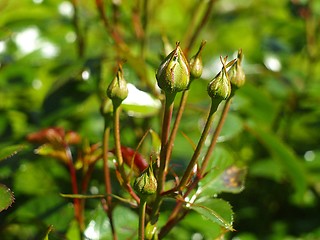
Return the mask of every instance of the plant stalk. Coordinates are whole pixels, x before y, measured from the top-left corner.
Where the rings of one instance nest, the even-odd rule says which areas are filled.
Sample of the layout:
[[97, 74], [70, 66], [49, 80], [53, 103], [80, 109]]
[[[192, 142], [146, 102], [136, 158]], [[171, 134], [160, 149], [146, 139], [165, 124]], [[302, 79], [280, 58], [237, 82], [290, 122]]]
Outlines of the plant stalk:
[[140, 240], [144, 240], [145, 232], [145, 224], [146, 208], [146, 204], [147, 202], [145, 197], [141, 197], [143, 198], [140, 198], [139, 215], [139, 232], [138, 239]]
[[199, 174], [200, 177], [204, 177], [202, 176], [204, 175], [209, 161], [212, 153], [216, 145], [218, 137], [219, 137], [221, 131], [226, 119], [231, 103], [232, 97], [229, 97], [226, 101], [221, 115], [217, 126], [212, 137], [212, 139], [209, 147], [202, 163], [202, 165]]
[[193, 155], [181, 180], [179, 184], [178, 189], [180, 191], [186, 187], [187, 183], [190, 178], [192, 174], [192, 172], [200, 154], [202, 148], [204, 144], [211, 127], [214, 115], [220, 103], [219, 99], [218, 101], [213, 99], [211, 103], [211, 105], [207, 120], [204, 128], [199, 141]]

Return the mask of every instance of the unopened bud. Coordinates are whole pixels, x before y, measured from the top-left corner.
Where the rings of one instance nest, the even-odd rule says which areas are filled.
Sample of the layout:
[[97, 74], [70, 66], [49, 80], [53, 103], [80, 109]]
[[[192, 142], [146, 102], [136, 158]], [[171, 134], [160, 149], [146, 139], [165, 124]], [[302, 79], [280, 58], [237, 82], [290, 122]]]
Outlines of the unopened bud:
[[237, 89], [243, 86], [245, 82], [245, 74], [241, 65], [242, 56], [243, 56], [241, 48], [238, 52], [238, 55], [236, 60], [232, 65], [228, 71], [228, 75], [233, 88], [236, 90]]
[[177, 42], [176, 47], [164, 60], [160, 65], [157, 71], [156, 76], [157, 82], [159, 87], [166, 93], [176, 93], [184, 90], [188, 88], [190, 80], [189, 65], [179, 45], [179, 42]]
[[108, 87], [107, 92], [107, 96], [112, 100], [113, 104], [117, 106], [121, 104], [121, 103], [128, 95], [128, 90], [126, 80], [124, 79], [122, 67], [123, 66], [119, 65], [119, 68], [115, 77]]
[[190, 74], [193, 79], [196, 79], [201, 77], [203, 69], [203, 66], [201, 54], [203, 48], [206, 42], [204, 41], [203, 40], [196, 55], [191, 58], [189, 63], [190, 67]]
[[221, 70], [216, 76], [208, 85], [208, 86], [207, 90], [209, 95], [212, 99], [221, 100], [225, 100], [230, 96], [231, 92], [231, 85], [229, 80], [228, 77], [226, 68], [225, 63], [226, 62], [221, 59], [221, 63], [222, 61], [223, 66]]
[[137, 177], [134, 183], [134, 188], [137, 193], [141, 196], [146, 196], [154, 194], [157, 190], [157, 181], [154, 175], [152, 167], [152, 164], [150, 164], [148, 168], [144, 171], [142, 173], [139, 177]]

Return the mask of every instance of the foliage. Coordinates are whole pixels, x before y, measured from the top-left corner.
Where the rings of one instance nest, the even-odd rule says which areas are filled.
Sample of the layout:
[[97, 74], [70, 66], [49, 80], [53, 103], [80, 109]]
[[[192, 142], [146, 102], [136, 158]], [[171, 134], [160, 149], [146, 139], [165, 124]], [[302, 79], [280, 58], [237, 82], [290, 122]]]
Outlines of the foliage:
[[[0, 4], [0, 147], [0, 232], [4, 239], [82, 239], [79, 230], [92, 239], [110, 239], [113, 221], [119, 239], [136, 239], [139, 217], [137, 205], [127, 191], [120, 186], [121, 174], [115, 164], [115, 137], [110, 133], [108, 161], [111, 175], [112, 195], [106, 196], [103, 161], [104, 135], [112, 105], [106, 100], [106, 91], [110, 82], [115, 78], [118, 64], [122, 62], [124, 78], [128, 81], [129, 95], [121, 104], [122, 112], [120, 116], [121, 143], [148, 163], [155, 161], [161, 147], [161, 126], [163, 97], [156, 85], [156, 70], [176, 41], [180, 41], [180, 45], [188, 58], [195, 54], [202, 39], [207, 41], [202, 53], [203, 71], [201, 78], [193, 81], [174, 145], [165, 190], [176, 186], [175, 177], [183, 174], [196, 147], [206, 122], [210, 99], [206, 92], [207, 85], [220, 70], [219, 56], [229, 55], [230, 60], [236, 58], [235, 51], [241, 48], [244, 54], [242, 63], [247, 81], [233, 97], [229, 112], [207, 168], [206, 175], [186, 199], [172, 192], [163, 200], [156, 230], [165, 227], [171, 212], [179, 201], [183, 203], [186, 213], [166, 235], [166, 239], [214, 238], [265, 239], [316, 239], [320, 237], [319, 221], [320, 195], [319, 181], [320, 155], [319, 142], [320, 40], [317, 34], [320, 29], [320, 4], [316, 1], [192, 1], [56, 1], [52, 0], [16, 1], [3, 0]], [[208, 137], [203, 146], [200, 158], [204, 158], [223, 109], [222, 105], [218, 110]], [[123, 161], [134, 168], [125, 166], [126, 173], [130, 173], [131, 181], [142, 170], [135, 163], [135, 157], [124, 157]], [[35, 146], [27, 142], [26, 136], [33, 132], [42, 133], [35, 136], [50, 138], [40, 140], [36, 156], [33, 151]], [[174, 102], [174, 117], [177, 111], [182, 94], [178, 93]], [[106, 206], [111, 198], [113, 206], [112, 221]], [[85, 204], [83, 213], [75, 208]], [[77, 186], [79, 195], [72, 195]], [[154, 200], [148, 199], [147, 206]], [[47, 129], [54, 129], [48, 135]]]

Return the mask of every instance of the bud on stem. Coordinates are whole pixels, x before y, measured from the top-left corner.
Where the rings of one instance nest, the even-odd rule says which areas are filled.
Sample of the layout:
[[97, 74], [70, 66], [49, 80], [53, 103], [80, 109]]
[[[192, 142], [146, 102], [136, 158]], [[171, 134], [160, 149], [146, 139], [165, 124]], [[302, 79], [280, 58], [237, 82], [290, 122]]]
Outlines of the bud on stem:
[[157, 181], [154, 175], [152, 165], [151, 163], [148, 168], [138, 177], [136, 179], [134, 184], [134, 188], [140, 197], [146, 197], [155, 193], [156, 193], [157, 189]]
[[107, 95], [112, 101], [114, 106], [117, 107], [121, 104], [124, 99], [128, 96], [128, 90], [126, 80], [124, 79], [123, 72], [121, 64], [119, 64], [119, 67], [117, 73], [115, 77], [108, 87], [107, 91]]
[[241, 49], [238, 50], [238, 55], [236, 60], [232, 65], [228, 71], [228, 75], [232, 86], [232, 94], [239, 88], [243, 86], [245, 82], [245, 74], [242, 68], [241, 63], [243, 55]]
[[207, 91], [212, 100], [216, 100], [220, 102], [223, 100], [225, 100], [230, 96], [231, 92], [231, 86], [230, 82], [228, 78], [228, 74], [226, 68], [226, 58], [224, 59], [223, 60], [221, 56], [220, 58], [221, 62], [223, 66], [221, 70], [216, 76], [208, 85]]
[[191, 58], [189, 63], [190, 67], [190, 74], [192, 78], [192, 79], [196, 79], [201, 77], [203, 69], [203, 66], [201, 54], [202, 50], [206, 43], [206, 41], [202, 41], [202, 42], [197, 53]]
[[177, 42], [176, 47], [163, 61], [160, 65], [157, 71], [156, 76], [157, 82], [159, 87], [166, 93], [173, 94], [184, 90], [188, 88], [190, 80], [189, 65], [179, 45], [181, 43]]

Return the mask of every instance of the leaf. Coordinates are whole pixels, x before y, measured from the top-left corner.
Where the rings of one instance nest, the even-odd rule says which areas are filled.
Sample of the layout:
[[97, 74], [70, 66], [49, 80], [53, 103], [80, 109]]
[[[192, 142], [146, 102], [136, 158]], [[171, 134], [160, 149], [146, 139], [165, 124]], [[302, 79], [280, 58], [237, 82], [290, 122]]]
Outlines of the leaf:
[[[226, 141], [231, 139], [235, 137], [242, 132], [243, 128], [243, 122], [241, 118], [237, 115], [231, 112], [230, 112], [227, 117], [221, 132], [218, 138], [218, 141]], [[215, 118], [215, 121], [219, 121], [219, 118]]]
[[161, 107], [161, 103], [160, 100], [153, 98], [149, 93], [145, 92], [142, 91], [138, 89], [132, 84], [128, 83], [128, 92], [129, 90], [128, 97], [123, 101], [122, 105], [123, 109], [127, 111], [130, 116], [141, 117], [151, 116], [157, 114]]
[[198, 202], [202, 204], [201, 205], [197, 204], [191, 204], [189, 208], [197, 212], [204, 217], [209, 220], [220, 225], [221, 226], [227, 229], [227, 230], [234, 231], [233, 226], [232, 228], [233, 220], [233, 212], [229, 203], [221, 199], [207, 199], [202, 202], [200, 198], [196, 203]]
[[13, 145], [11, 146], [7, 146], [1, 149], [0, 156], [0, 161], [3, 160], [4, 160], [13, 156], [19, 152], [24, 148], [26, 147], [22, 145]]
[[244, 188], [244, 183], [246, 172], [246, 168], [240, 168], [234, 165], [232, 165], [222, 172], [220, 175], [213, 179], [209, 179], [204, 185], [199, 188], [199, 191], [201, 191], [201, 195], [211, 195], [217, 194], [223, 192], [237, 193], [241, 192]]
[[272, 133], [262, 129], [258, 127], [250, 128], [249, 129], [268, 150], [273, 157], [279, 161], [292, 183], [295, 188], [296, 192], [296, 200], [301, 201], [303, 196], [307, 189], [307, 176], [305, 167], [296, 155], [292, 148], [285, 144], [282, 140]]
[[7, 209], [7, 208], [11, 206], [14, 201], [14, 196], [11, 190], [4, 185], [2, 184], [0, 184], [0, 212]]
[[[111, 239], [112, 235], [108, 217], [102, 208], [100, 203], [95, 210], [91, 212], [89, 218], [90, 220], [85, 230], [84, 229], [84, 234], [86, 239], [99, 240], [104, 240]], [[119, 240], [120, 239], [128, 239], [135, 235], [137, 230], [138, 215], [134, 213], [131, 209], [121, 206], [117, 206], [113, 212], [114, 225], [115, 225]]]
[[159, 136], [154, 130], [150, 129], [150, 133], [152, 138], [152, 143], [153, 151], [154, 151], [158, 154], [160, 153], [161, 145], [161, 140]]

